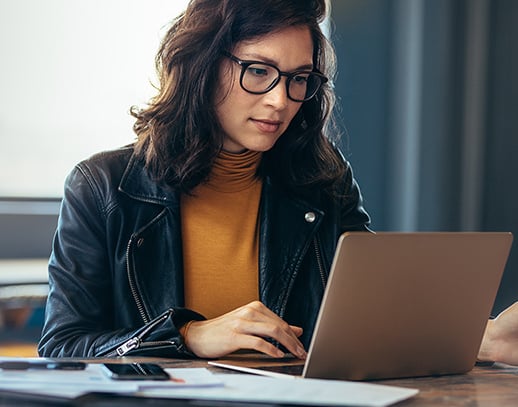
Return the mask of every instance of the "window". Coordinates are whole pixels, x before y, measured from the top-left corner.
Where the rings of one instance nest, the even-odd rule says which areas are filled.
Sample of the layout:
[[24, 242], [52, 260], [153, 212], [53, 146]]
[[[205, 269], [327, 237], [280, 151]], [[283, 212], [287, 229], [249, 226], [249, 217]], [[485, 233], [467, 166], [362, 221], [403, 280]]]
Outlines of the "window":
[[132, 128], [134, 120], [128, 113], [131, 105], [141, 105], [148, 101], [154, 90], [151, 83], [155, 81], [154, 58], [161, 38], [170, 21], [185, 8], [188, 0], [97, 0], [81, 1], [59, 0], [3, 0], [0, 4], [0, 52], [2, 64], [0, 70], [0, 197], [60, 198], [64, 179], [75, 163], [96, 152], [130, 143], [135, 137]]

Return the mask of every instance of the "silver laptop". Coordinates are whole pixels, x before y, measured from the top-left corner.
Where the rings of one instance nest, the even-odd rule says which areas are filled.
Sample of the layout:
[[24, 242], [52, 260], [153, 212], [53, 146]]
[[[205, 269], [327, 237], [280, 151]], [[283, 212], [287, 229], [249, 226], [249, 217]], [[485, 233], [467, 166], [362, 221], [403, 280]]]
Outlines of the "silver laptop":
[[[302, 377], [328, 379], [367, 380], [465, 373], [473, 368], [487, 321], [490, 315], [509, 253], [513, 237], [511, 233], [475, 232], [443, 232], [383, 233], [347, 232], [340, 237], [306, 361], [291, 361], [291, 365], [303, 365]], [[231, 355], [223, 360], [213, 361], [212, 365], [272, 376], [280, 374], [271, 371], [268, 365], [285, 365], [286, 362], [267, 357], [252, 358], [242, 355]]]

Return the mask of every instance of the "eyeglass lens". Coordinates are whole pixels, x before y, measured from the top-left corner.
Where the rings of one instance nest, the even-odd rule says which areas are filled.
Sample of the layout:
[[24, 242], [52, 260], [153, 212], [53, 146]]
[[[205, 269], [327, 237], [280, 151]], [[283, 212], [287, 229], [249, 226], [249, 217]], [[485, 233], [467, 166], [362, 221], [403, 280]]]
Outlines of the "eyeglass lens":
[[[257, 63], [253, 63], [244, 69], [242, 74], [241, 83], [244, 89], [250, 92], [259, 94], [267, 92], [277, 84], [281, 76], [280, 72], [271, 66]], [[322, 83], [321, 77], [316, 74], [304, 71], [302, 72], [295, 72], [287, 75], [288, 91], [288, 96], [295, 101], [304, 101], [313, 97], [320, 87]]]

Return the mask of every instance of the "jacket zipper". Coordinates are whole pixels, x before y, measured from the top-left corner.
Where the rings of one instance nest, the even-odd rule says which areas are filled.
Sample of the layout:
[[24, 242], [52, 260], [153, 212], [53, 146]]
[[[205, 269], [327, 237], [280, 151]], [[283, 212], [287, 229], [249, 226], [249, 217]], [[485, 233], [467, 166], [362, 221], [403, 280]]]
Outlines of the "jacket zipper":
[[[164, 320], [167, 319], [172, 310], [168, 310], [162, 315], [158, 317], [153, 321], [150, 322], [135, 284], [130, 267], [130, 253], [131, 247], [137, 236], [136, 235], [132, 235], [126, 247], [126, 269], [130, 290], [140, 315], [144, 323], [150, 325], [138, 335], [126, 341], [115, 349], [115, 351], [109, 353], [105, 357], [122, 356], [133, 350], [142, 346], [142, 337], [144, 336], [158, 324]], [[146, 346], [150, 346], [164, 344], [174, 344], [170, 341], [155, 341], [153, 342], [146, 343]]]
[[[130, 253], [131, 247], [133, 243], [138, 236], [138, 231], [131, 236], [126, 248], [126, 270], [129, 284], [131, 292], [139, 313], [144, 323], [147, 324], [150, 320], [150, 318], [145, 310], [142, 299], [141, 298], [136, 287], [135, 283], [130, 267]], [[160, 218], [165, 211], [164, 210], [154, 218], [149, 223], [146, 227], [155, 222]], [[154, 201], [150, 200], [140, 199], [146, 202], [155, 203]]]
[[323, 267], [319, 241], [318, 236], [316, 236], [314, 240], [313, 239], [315, 252], [319, 272], [324, 290], [327, 284], [327, 277]]
[[[322, 283], [325, 289], [326, 283], [326, 278], [323, 265], [322, 264], [322, 260], [318, 242], [318, 238], [316, 235], [313, 240], [313, 244], [315, 251], [316, 258]], [[291, 282], [284, 297], [284, 300], [280, 310], [279, 315], [283, 319], [288, 299], [290, 295], [293, 283]], [[300, 266], [300, 262], [296, 265], [295, 271], [297, 271]]]
[[136, 236], [134, 234], [130, 239], [127, 246], [126, 251], [126, 267], [127, 275], [131, 292], [137, 307], [139, 313], [144, 323], [148, 323], [149, 319], [146, 312], [145, 312], [143, 304], [137, 291], [130, 267], [130, 253], [131, 247], [134, 241]]
[[[167, 319], [173, 311], [171, 308], [164, 313], [150, 322], [148, 324], [142, 332], [126, 341], [120, 345], [112, 352], [106, 355], [106, 357], [119, 356], [123, 356], [132, 350], [139, 348], [143, 345], [142, 338], [151, 331], [158, 325]], [[173, 344], [173, 341], [154, 341], [152, 342], [146, 342], [146, 346], [151, 346], [161, 344]]]

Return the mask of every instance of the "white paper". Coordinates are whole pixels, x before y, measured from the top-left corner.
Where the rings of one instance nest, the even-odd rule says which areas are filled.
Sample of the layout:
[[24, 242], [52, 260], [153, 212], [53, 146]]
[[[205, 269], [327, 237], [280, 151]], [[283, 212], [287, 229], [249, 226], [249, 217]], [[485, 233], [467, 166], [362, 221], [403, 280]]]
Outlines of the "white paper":
[[165, 369], [174, 379], [169, 381], [131, 380], [112, 380], [105, 375], [100, 364], [88, 364], [86, 369], [77, 371], [43, 370], [34, 369], [17, 371], [0, 369], [0, 390], [7, 390], [72, 399], [90, 392], [105, 392], [137, 395], [141, 396], [230, 401], [279, 403], [313, 405], [385, 407], [414, 396], [419, 390], [370, 383], [299, 378], [295, 380], [278, 379], [245, 374], [214, 374], [205, 368], [169, 368]]
[[139, 393], [148, 396], [179, 398], [252, 402], [282, 403], [293, 404], [343, 406], [385, 407], [414, 396], [418, 393], [418, 389], [413, 389], [361, 382], [313, 379], [304, 379], [288, 380], [244, 374], [214, 374], [224, 383], [223, 387], [197, 389], [181, 388], [173, 390], [147, 390]]
[[147, 380], [112, 380], [103, 372], [100, 364], [88, 364], [84, 370], [67, 371], [63, 370], [42, 370], [38, 369], [20, 370], [0, 370], [0, 390], [21, 391], [36, 394], [62, 397], [72, 399], [90, 392], [133, 393], [150, 389], [166, 389], [171, 390], [177, 388], [223, 386], [223, 382], [205, 368], [188, 369], [165, 369], [173, 378], [165, 381]]

